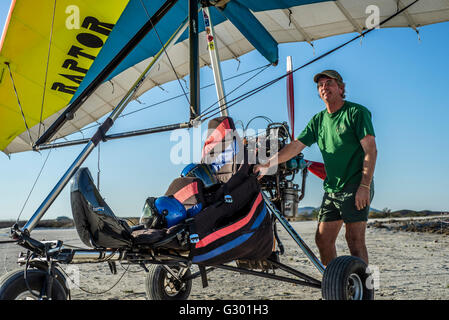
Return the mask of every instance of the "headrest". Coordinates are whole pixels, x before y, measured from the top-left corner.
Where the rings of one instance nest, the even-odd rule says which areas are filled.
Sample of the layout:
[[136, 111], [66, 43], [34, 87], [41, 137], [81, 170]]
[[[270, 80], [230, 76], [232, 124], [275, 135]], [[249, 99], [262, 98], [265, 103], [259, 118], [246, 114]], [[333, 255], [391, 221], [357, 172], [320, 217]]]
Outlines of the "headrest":
[[240, 164], [244, 163], [244, 150], [242, 140], [236, 130], [234, 122], [232, 118], [223, 116], [210, 120], [208, 124], [208, 135], [203, 148], [202, 155], [202, 162], [209, 164], [213, 167], [217, 175], [217, 178], [222, 182], [226, 182], [238, 169]]
[[186, 209], [188, 209], [197, 204], [205, 202], [204, 195], [204, 185], [202, 181], [198, 178], [192, 177], [181, 177], [173, 180], [165, 194], [167, 196], [171, 195], [183, 204]]

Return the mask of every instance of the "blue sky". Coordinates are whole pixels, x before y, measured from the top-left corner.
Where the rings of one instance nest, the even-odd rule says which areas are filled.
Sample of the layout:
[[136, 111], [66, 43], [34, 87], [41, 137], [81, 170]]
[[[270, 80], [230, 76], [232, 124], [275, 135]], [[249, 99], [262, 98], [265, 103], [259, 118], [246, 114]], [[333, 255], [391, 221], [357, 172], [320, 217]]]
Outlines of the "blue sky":
[[[449, 81], [448, 75], [449, 67], [448, 51], [449, 22], [419, 28], [421, 41], [412, 29], [382, 29], [372, 32], [361, 41], [357, 41], [295, 74], [296, 136], [313, 115], [324, 108], [312, 79], [314, 74], [325, 69], [336, 69], [341, 73], [347, 85], [347, 99], [365, 105], [372, 112], [378, 148], [378, 156], [375, 174], [376, 189], [372, 207], [378, 208], [449, 211], [449, 135], [448, 131], [449, 107], [448, 97]], [[170, 151], [177, 142], [170, 140], [170, 132], [108, 142], [100, 145], [100, 191], [117, 216], [139, 216], [146, 197], [163, 195], [172, 180], [179, 176], [183, 166], [170, 163]], [[0, 219], [16, 219], [49, 152], [49, 151], [12, 154], [11, 159], [0, 153]], [[231, 95], [232, 98], [284, 73], [286, 57], [291, 54], [295, 68], [353, 37], [352, 34], [315, 41], [315, 51], [307, 43], [299, 43], [280, 45], [280, 61], [278, 66], [270, 68]], [[231, 116], [246, 123], [256, 115], [264, 115], [275, 121], [287, 121], [286, 84], [283, 80], [230, 109]], [[22, 214], [22, 220], [31, 216], [81, 150], [81, 146], [52, 150], [48, 161]], [[119, 120], [109, 132], [113, 133], [184, 121], [188, 119], [188, 107], [185, 98], [180, 98]], [[125, 113], [181, 93], [178, 83], [172, 82], [149, 91], [136, 102], [131, 103]], [[239, 58], [241, 62], [227, 61], [222, 64], [224, 78], [265, 65], [267, 61], [256, 51]], [[300, 206], [319, 206], [323, 194], [322, 181], [309, 174], [306, 195]], [[71, 216], [69, 187], [66, 187], [44, 217]], [[201, 91], [201, 103], [203, 110], [216, 100], [214, 88]], [[94, 151], [84, 165], [89, 167], [94, 177], [97, 176], [98, 152]], [[316, 145], [304, 151], [306, 159], [321, 161], [322, 157]], [[0, 25], [3, 26], [10, 1], [0, 1]], [[228, 92], [239, 86], [248, 76], [224, 82]], [[212, 71], [204, 67], [201, 72], [202, 85], [212, 83]], [[260, 128], [266, 124], [263, 120], [256, 120], [253, 127]]]

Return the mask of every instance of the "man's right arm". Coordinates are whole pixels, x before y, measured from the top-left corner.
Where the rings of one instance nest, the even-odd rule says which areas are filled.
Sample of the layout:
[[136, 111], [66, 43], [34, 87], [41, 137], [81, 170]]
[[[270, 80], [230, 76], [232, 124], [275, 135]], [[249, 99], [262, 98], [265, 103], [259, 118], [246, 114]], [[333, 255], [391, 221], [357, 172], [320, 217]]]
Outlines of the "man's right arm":
[[287, 161], [299, 154], [307, 146], [299, 140], [295, 140], [287, 145], [272, 157], [264, 164], [259, 164], [254, 167], [254, 173], [260, 172], [258, 179], [263, 177], [268, 172], [269, 168]]

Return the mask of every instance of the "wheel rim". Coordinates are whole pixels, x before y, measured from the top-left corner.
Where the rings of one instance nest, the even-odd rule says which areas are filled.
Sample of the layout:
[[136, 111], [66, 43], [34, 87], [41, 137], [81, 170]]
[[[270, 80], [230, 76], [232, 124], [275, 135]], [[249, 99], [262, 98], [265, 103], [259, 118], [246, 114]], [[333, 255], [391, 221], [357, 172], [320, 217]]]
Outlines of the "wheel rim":
[[181, 282], [171, 275], [168, 271], [164, 279], [164, 290], [167, 295], [171, 297], [173, 297], [177, 295], [184, 289], [185, 285], [183, 282]]
[[[18, 295], [15, 299], [16, 300], [39, 300], [38, 295], [39, 297], [40, 293], [34, 290], [32, 291], [33, 293], [32, 293], [27, 290]], [[34, 292], [35, 295], [33, 295]]]
[[347, 288], [348, 298], [350, 300], [362, 300], [363, 294], [363, 284], [361, 278], [356, 274], [354, 273], [349, 276], [347, 284]]

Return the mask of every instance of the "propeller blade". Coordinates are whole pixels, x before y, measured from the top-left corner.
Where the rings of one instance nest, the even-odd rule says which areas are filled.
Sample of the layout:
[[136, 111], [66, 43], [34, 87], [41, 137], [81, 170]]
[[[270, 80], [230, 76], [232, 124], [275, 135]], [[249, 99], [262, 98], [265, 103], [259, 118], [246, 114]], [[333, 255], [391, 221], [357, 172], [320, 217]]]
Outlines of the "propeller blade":
[[309, 164], [308, 169], [309, 171], [323, 180], [326, 178], [326, 173], [325, 168], [323, 163], [314, 161], [304, 160]]
[[290, 125], [292, 138], [294, 139], [295, 135], [294, 134], [294, 121], [295, 117], [294, 112], [294, 90], [293, 83], [292, 62], [292, 57], [288, 55], [287, 60], [287, 73], [290, 73], [287, 77], [287, 104], [288, 114]]
[[[292, 57], [288, 55], [287, 60], [287, 104], [288, 114], [291, 130], [292, 140], [295, 137], [294, 132], [294, 123], [295, 117], [294, 97], [293, 74], [292, 72], [293, 68], [292, 61]], [[326, 177], [326, 173], [325, 168], [323, 163], [313, 161], [305, 160], [308, 165], [308, 170], [315, 175], [324, 180]]]

